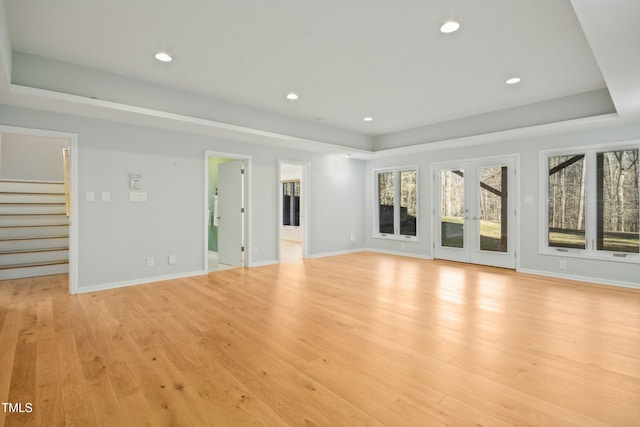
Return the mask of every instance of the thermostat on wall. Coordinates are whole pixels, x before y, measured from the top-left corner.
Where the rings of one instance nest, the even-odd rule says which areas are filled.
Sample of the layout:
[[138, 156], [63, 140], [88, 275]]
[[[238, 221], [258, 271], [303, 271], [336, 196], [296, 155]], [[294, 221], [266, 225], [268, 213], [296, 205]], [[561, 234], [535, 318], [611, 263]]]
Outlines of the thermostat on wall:
[[142, 174], [134, 173], [130, 173], [130, 188], [133, 189], [141, 189], [142, 187]]

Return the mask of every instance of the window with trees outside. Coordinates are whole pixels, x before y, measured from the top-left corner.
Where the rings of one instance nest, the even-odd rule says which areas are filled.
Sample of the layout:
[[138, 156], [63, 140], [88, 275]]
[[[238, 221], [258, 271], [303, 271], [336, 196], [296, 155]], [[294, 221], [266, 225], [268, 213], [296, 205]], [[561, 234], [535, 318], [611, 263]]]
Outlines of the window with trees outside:
[[411, 168], [401, 168], [375, 171], [376, 196], [375, 225], [374, 236], [385, 238], [396, 238], [417, 240], [417, 167]]
[[547, 179], [546, 246], [548, 250], [560, 253], [639, 260], [640, 247], [639, 230], [640, 215], [639, 168], [639, 152], [638, 143], [633, 146], [583, 150], [579, 150], [569, 153], [549, 153], [545, 155], [545, 172]]
[[300, 226], [300, 180], [295, 180], [293, 181], [287, 181], [282, 183], [283, 189], [282, 214], [283, 212], [282, 224], [285, 226]]

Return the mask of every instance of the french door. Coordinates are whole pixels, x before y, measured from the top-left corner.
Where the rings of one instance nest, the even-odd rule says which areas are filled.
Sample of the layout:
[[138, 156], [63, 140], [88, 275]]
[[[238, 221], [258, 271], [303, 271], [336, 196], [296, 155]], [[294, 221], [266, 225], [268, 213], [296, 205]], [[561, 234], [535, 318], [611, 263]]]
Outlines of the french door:
[[515, 157], [474, 160], [441, 164], [434, 166], [435, 198], [435, 258], [509, 268], [515, 268]]

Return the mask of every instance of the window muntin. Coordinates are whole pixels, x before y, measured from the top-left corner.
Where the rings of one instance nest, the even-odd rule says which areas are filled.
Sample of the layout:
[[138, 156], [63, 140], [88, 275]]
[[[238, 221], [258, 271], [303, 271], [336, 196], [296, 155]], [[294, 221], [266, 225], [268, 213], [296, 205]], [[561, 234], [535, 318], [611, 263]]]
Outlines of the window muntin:
[[412, 239], [417, 241], [417, 168], [400, 168], [374, 172], [376, 187], [376, 201], [374, 234], [376, 237]]

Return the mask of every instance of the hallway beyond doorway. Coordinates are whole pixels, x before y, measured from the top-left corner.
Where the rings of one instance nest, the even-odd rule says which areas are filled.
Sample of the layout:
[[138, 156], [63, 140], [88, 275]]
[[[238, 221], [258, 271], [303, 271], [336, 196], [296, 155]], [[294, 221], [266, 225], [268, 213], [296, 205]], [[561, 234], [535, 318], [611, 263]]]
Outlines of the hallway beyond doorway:
[[208, 254], [208, 273], [213, 272], [238, 268], [238, 267], [226, 264], [220, 263], [218, 259], [218, 253], [209, 251]]
[[280, 241], [280, 263], [297, 263], [303, 261], [303, 255], [302, 242], [282, 239]]

